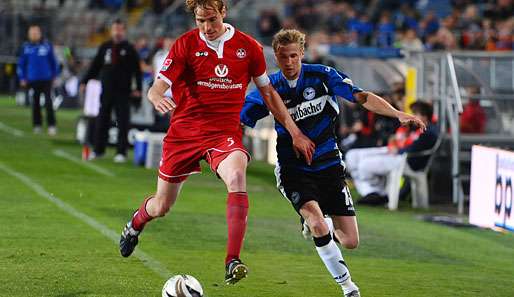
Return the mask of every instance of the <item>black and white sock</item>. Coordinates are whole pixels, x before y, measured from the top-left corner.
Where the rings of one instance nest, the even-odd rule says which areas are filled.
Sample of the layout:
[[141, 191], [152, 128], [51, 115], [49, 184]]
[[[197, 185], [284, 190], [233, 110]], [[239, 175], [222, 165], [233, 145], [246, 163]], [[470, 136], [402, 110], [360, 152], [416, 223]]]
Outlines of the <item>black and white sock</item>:
[[326, 235], [321, 237], [313, 237], [317, 252], [334, 279], [342, 288], [345, 294], [358, 289], [356, 285], [351, 281], [350, 273], [340, 250], [332, 238], [330, 233]]

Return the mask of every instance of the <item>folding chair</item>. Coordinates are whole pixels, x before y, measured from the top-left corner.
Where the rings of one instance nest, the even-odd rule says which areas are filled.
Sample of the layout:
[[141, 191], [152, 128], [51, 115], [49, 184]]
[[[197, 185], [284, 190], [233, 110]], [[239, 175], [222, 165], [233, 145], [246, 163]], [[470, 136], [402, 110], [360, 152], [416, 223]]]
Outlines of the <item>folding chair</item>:
[[[410, 181], [412, 200], [412, 208], [429, 208], [428, 174], [437, 151], [442, 141], [442, 136], [439, 136], [436, 142], [432, 148], [428, 150], [413, 153], [403, 154], [403, 158], [400, 166], [388, 174], [386, 187], [388, 195], [388, 210], [396, 210], [398, 206], [401, 178], [404, 175], [409, 177]], [[420, 170], [412, 170], [408, 164], [407, 158], [412, 157], [420, 157], [422, 156], [429, 156], [429, 160], [424, 168]]]

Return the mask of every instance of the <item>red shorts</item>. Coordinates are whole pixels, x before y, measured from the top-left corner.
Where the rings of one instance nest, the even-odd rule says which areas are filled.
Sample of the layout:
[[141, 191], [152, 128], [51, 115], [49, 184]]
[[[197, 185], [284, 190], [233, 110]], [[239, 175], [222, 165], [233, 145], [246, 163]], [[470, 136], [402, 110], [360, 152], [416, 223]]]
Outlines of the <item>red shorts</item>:
[[238, 150], [244, 152], [250, 161], [250, 156], [246, 149], [242, 143], [242, 135], [223, 136], [207, 137], [202, 141], [180, 140], [164, 140], [163, 145], [162, 156], [159, 169], [159, 178], [171, 183], [179, 183], [186, 180], [189, 175], [201, 172], [200, 161], [203, 159], [208, 162], [212, 171], [216, 173], [219, 164], [232, 152]]

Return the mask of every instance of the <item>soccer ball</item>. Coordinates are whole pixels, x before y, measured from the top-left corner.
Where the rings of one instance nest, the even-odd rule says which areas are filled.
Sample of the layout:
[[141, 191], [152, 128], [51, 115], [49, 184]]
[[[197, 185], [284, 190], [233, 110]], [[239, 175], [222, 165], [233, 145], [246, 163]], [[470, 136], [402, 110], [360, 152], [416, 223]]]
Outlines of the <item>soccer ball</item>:
[[165, 284], [162, 290], [162, 297], [203, 297], [203, 290], [201, 285], [198, 280], [193, 277], [189, 275], [175, 275], [168, 280]]

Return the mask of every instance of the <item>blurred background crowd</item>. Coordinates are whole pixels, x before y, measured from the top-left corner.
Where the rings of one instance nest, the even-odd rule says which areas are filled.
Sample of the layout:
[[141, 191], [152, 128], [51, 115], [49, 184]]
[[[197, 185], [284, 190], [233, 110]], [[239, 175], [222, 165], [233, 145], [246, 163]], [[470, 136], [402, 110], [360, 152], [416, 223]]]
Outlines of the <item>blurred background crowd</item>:
[[[507, 143], [514, 133], [514, 109], [510, 101], [514, 91], [513, 64], [509, 55], [514, 47], [514, 0], [403, 0], [399, 1], [385, 0], [229, 0], [227, 22], [252, 35], [264, 45], [270, 73], [276, 70], [270, 45], [272, 36], [282, 28], [297, 28], [307, 33], [306, 62], [332, 65], [351, 76], [356, 85], [379, 94], [400, 110], [407, 109], [414, 99], [407, 99], [407, 67], [418, 67], [418, 88], [422, 88], [426, 100], [434, 103], [434, 123], [445, 113], [447, 99], [441, 86], [447, 83], [447, 75], [441, 76], [442, 70], [428, 65], [442, 65], [440, 60], [429, 61], [431, 53], [439, 60], [445, 51], [466, 54], [456, 60], [455, 64], [463, 106], [459, 129], [461, 133], [507, 135], [486, 140]], [[100, 44], [111, 38], [111, 23], [120, 18], [127, 24], [127, 38], [138, 52], [142, 74], [143, 96], [176, 38], [194, 26], [194, 20], [186, 9], [182, 0], [5, 0], [0, 2], [0, 92], [18, 94], [22, 103], [28, 104], [16, 73], [16, 65], [30, 25], [37, 25], [41, 28], [44, 40], [51, 42], [59, 65], [59, 74], [53, 83], [55, 93], [54, 107], [78, 107], [81, 103], [79, 86]], [[403, 137], [396, 121], [370, 113], [356, 105], [341, 102], [344, 106], [340, 121], [339, 133], [343, 152], [353, 148], [384, 146], [393, 138]], [[167, 127], [168, 119], [153, 112], [152, 107], [143, 100], [134, 100], [131, 112], [131, 127], [136, 127], [144, 122], [153, 131], [164, 131]], [[442, 121], [442, 128], [451, 131]], [[464, 161], [469, 166], [469, 155]], [[447, 158], [440, 163], [448, 165]], [[440, 172], [449, 172], [447, 168]]]

